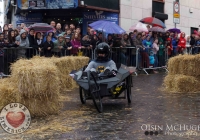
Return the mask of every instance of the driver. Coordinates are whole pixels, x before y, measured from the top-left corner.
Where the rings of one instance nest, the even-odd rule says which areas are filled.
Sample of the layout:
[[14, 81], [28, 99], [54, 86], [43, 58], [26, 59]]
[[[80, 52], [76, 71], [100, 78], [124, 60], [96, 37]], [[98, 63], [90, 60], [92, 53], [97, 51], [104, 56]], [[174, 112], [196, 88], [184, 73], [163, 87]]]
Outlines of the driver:
[[90, 62], [85, 70], [85, 72], [90, 71], [94, 73], [105, 73], [103, 74], [109, 76], [107, 77], [112, 77], [116, 76], [117, 70], [117, 69], [116, 65], [114, 61], [110, 59], [111, 52], [110, 51], [110, 47], [107, 43], [103, 42], [99, 44], [98, 45], [95, 51], [96, 59]]

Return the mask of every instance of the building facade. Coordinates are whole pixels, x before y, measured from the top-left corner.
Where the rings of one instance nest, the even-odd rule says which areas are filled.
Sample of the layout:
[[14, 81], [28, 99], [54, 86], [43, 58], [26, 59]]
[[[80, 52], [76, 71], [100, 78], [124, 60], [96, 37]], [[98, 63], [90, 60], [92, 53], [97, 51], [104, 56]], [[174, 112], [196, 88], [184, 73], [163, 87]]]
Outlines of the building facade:
[[[164, 11], [163, 13], [167, 15], [168, 15], [168, 19], [164, 20], [165, 24], [167, 28], [166, 29], [174, 28], [175, 26], [174, 22], [173, 21], [173, 4], [174, 0], [120, 0], [120, 24], [124, 30], [125, 29], [128, 33], [129, 32], [129, 28], [135, 23], [136, 23], [143, 18], [153, 16], [153, 12], [156, 11], [156, 10], [160, 11]], [[180, 6], [180, 24], [176, 24], [176, 27], [180, 29], [188, 35], [195, 29], [198, 30], [200, 25], [200, 0], [179, 0]], [[163, 8], [159, 9], [162, 5], [163, 5]], [[154, 9], [154, 4], [155, 5], [155, 11]]]

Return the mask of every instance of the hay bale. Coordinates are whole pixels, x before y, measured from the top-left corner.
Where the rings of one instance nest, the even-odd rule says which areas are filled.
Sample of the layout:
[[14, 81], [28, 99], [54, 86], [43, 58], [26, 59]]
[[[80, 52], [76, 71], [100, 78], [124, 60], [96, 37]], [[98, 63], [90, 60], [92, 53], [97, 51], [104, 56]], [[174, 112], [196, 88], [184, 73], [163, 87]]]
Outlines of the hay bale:
[[174, 57], [170, 58], [168, 62], [168, 66], [169, 74], [175, 75], [176, 74], [181, 74], [191, 76], [200, 76], [200, 68], [199, 70], [200, 64], [200, 55], [181, 55]]
[[27, 97], [31, 98], [35, 96], [40, 96], [51, 97], [52, 95], [59, 94], [60, 90], [60, 80], [58, 76], [59, 72], [57, 68], [53, 63], [49, 62], [49, 59], [36, 59], [32, 60], [20, 60], [15, 63], [11, 66], [11, 76], [12, 80], [16, 83], [20, 95], [19, 96]]
[[1, 109], [7, 105], [7, 104], [15, 102], [19, 102], [21, 98], [21, 96], [18, 96], [18, 91], [15, 84], [13, 83], [11, 78], [3, 78], [5, 79], [0, 79], [0, 98], [1, 96], [0, 101], [0, 110], [3, 110]]
[[57, 115], [62, 107], [63, 105], [61, 101], [60, 103], [59, 96], [55, 96], [49, 99], [43, 98], [40, 99], [36, 98], [38, 99], [32, 98], [25, 98], [27, 97], [21, 99], [20, 103], [24, 104], [29, 110], [32, 117], [39, 117], [51, 115]]
[[164, 85], [167, 91], [174, 92], [181, 92], [185, 93], [190, 92], [195, 92], [200, 91], [200, 77], [196, 77], [184, 75], [170, 75], [170, 74], [166, 76], [164, 80]]

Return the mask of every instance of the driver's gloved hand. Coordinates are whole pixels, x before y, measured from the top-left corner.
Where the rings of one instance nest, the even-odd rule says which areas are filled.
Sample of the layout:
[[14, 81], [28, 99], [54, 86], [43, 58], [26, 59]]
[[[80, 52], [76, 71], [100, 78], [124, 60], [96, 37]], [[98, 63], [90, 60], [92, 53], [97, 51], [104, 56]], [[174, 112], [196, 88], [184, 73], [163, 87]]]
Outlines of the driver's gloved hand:
[[112, 70], [114, 71], [109, 71], [107, 74], [108, 77], [115, 77], [117, 75], [116, 71]]

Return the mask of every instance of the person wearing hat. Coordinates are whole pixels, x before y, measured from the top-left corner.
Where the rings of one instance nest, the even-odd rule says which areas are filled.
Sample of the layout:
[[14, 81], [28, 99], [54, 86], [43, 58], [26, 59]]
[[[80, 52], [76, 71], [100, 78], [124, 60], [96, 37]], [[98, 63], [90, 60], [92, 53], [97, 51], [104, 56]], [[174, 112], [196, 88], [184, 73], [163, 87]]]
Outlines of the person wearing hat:
[[65, 41], [64, 48], [66, 51], [66, 55], [70, 55], [70, 51], [72, 50], [72, 46], [70, 36], [68, 34], [65, 38]]
[[62, 34], [60, 34], [59, 33], [58, 38], [54, 43], [54, 47], [52, 51], [53, 53], [53, 55], [61, 57], [62, 56], [63, 56], [62, 50], [63, 50], [65, 42]]

